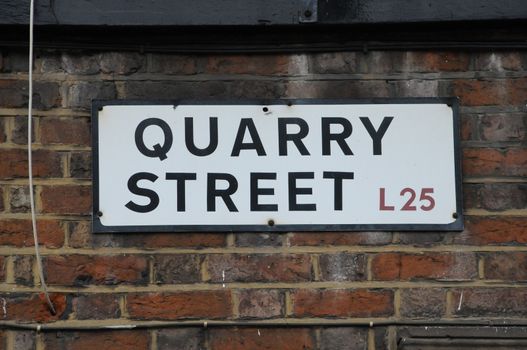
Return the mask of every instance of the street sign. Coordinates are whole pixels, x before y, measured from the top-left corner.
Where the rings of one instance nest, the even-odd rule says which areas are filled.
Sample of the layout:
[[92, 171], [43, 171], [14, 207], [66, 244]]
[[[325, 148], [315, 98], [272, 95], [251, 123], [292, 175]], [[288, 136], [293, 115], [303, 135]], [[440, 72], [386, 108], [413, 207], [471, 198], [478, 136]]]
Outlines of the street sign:
[[227, 101], [181, 101], [159, 102], [135, 101], [95, 101], [93, 107], [94, 192], [93, 232], [286, 231], [412, 230], [461, 230], [463, 226], [461, 202], [457, 99], [428, 99]]

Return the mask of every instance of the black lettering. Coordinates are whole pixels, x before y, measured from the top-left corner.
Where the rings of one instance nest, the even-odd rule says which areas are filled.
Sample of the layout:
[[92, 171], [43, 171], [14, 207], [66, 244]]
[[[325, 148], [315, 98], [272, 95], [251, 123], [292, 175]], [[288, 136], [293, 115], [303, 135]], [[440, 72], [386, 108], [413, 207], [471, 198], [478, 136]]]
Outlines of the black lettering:
[[258, 204], [258, 195], [274, 195], [274, 188], [258, 188], [258, 180], [276, 180], [276, 173], [250, 173], [250, 203], [251, 211], [278, 211], [278, 204]]
[[177, 202], [177, 212], [184, 212], [186, 208], [185, 203], [186, 203], [185, 198], [185, 188], [186, 190], [185, 182], [188, 180], [196, 180], [196, 173], [166, 173], [166, 180], [176, 180], [177, 188], [176, 198]]
[[297, 187], [296, 180], [299, 179], [314, 179], [314, 172], [290, 172], [288, 175], [288, 184], [289, 206], [289, 211], [316, 211], [316, 204], [297, 204], [297, 195], [303, 195], [312, 194], [312, 188], [301, 188]]
[[[295, 145], [301, 155], [311, 155], [307, 149], [301, 140], [308, 135], [309, 131], [309, 127], [306, 121], [300, 118], [278, 118], [278, 126], [279, 148], [279, 156], [287, 156], [287, 142], [292, 141]], [[287, 131], [287, 125], [291, 124], [298, 125], [300, 129], [298, 133], [294, 134], [289, 134]]]
[[[348, 119], [344, 118], [322, 118], [322, 155], [331, 155], [331, 141], [336, 141], [345, 155], [353, 155], [353, 153], [349, 147], [345, 140], [347, 138], [351, 135], [353, 130], [352, 125]], [[333, 134], [331, 131], [331, 124], [340, 124], [343, 128], [342, 132]]]
[[389, 126], [394, 118], [395, 117], [389, 116], [385, 116], [378, 130], [376, 131], [368, 117], [359, 117], [371, 137], [373, 142], [373, 155], [382, 155], [382, 139]]
[[[136, 129], [135, 134], [135, 140], [136, 146], [141, 153], [147, 157], [158, 158], [162, 161], [166, 159], [173, 142], [173, 136], [169, 126], [166, 122], [160, 119], [156, 118], [149, 118], [140, 122]], [[153, 125], [156, 125], [162, 129], [164, 136], [164, 142], [162, 146], [158, 143], [153, 145], [153, 149], [148, 149], [144, 143], [143, 135], [146, 128]]]
[[323, 178], [328, 179], [334, 179], [334, 210], [342, 211], [343, 205], [343, 179], [354, 179], [354, 172], [323, 172]]
[[209, 117], [209, 145], [202, 149], [196, 147], [194, 140], [194, 135], [193, 118], [186, 117], [185, 120], [185, 142], [186, 146], [190, 153], [194, 155], [202, 157], [207, 156], [213, 153], [216, 149], [218, 145], [218, 122], [217, 117]]
[[[257, 151], [258, 156], [265, 156], [266, 154], [263, 145], [256, 128], [252, 119], [248, 118], [242, 118], [240, 121], [239, 127], [232, 151], [231, 156], [236, 157], [240, 155], [240, 150], [245, 149], [253, 149]], [[246, 130], [248, 130], [251, 138], [252, 142], [248, 143], [243, 143], [244, 136]]]
[[150, 212], [156, 209], [159, 204], [159, 197], [156, 192], [150, 189], [143, 188], [139, 187], [137, 183], [141, 180], [148, 180], [154, 183], [159, 177], [151, 173], [145, 172], [140, 172], [135, 174], [130, 177], [127, 184], [130, 192], [136, 195], [141, 196], [148, 197], [151, 201], [146, 205], [140, 205], [130, 201], [125, 205], [127, 208], [135, 212], [141, 213], [145, 213]]
[[[216, 211], [216, 197], [221, 197], [228, 209], [232, 212], [239, 212], [235, 205], [230, 196], [236, 192], [238, 188], [238, 183], [236, 179], [233, 175], [226, 173], [208, 173], [207, 176], [207, 211]], [[218, 180], [228, 181], [228, 187], [225, 189], [216, 189], [216, 181]]]

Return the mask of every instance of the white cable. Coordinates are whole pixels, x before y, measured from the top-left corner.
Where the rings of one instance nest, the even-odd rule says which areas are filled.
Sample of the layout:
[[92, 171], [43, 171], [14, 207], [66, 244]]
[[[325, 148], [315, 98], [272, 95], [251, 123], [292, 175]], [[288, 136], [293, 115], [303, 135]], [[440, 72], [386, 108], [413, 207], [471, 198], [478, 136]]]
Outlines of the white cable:
[[34, 242], [35, 252], [41, 285], [47, 302], [52, 314], [57, 314], [49, 295], [44, 277], [41, 258], [39, 250], [38, 235], [36, 223], [36, 217], [34, 200], [33, 185], [32, 160], [32, 118], [33, 86], [33, 77], [32, 73], [33, 67], [33, 38], [34, 16], [34, 0], [30, 0], [30, 26], [29, 30], [30, 34], [29, 45], [29, 89], [28, 112], [28, 163], [29, 185], [30, 202], [31, 210], [32, 226]]

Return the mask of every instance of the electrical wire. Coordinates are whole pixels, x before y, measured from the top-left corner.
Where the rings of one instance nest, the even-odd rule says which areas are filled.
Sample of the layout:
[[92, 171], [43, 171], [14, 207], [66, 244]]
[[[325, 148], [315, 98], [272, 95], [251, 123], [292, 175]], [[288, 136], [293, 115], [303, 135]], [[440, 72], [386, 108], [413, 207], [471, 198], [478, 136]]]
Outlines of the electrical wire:
[[34, 0], [30, 0], [30, 5], [29, 44], [29, 78], [28, 76], [29, 83], [28, 116], [28, 166], [29, 188], [31, 213], [32, 225], [32, 229], [34, 241], [35, 252], [41, 285], [44, 294], [51, 313], [55, 316], [56, 310], [50, 298], [44, 276], [41, 257], [39, 249], [37, 225], [36, 224], [36, 215], [34, 198], [33, 183], [32, 158], [32, 113], [33, 91], [33, 46], [34, 8]]

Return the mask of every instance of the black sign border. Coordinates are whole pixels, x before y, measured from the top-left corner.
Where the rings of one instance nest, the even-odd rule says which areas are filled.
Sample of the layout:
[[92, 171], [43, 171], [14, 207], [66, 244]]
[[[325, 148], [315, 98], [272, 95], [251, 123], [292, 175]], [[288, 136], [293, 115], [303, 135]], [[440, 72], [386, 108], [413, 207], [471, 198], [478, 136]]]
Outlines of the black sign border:
[[[177, 233], [200, 232], [309, 232], [374, 231], [462, 231], [464, 227], [461, 160], [459, 101], [457, 97], [412, 97], [410, 98], [382, 98], [360, 99], [263, 99], [219, 100], [208, 99], [196, 100], [192, 99], [170, 100], [93, 100], [91, 113], [92, 131], [92, 196], [93, 200], [92, 211], [92, 233], [143, 233], [170, 232]], [[317, 224], [277, 225], [152, 225], [106, 226], [102, 224], [100, 218], [102, 214], [99, 209], [99, 173], [98, 112], [106, 106], [117, 105], [259, 105], [263, 106], [274, 105], [345, 104], [438, 104], [436, 103], [446, 104], [453, 109], [453, 123], [455, 171], [456, 211], [453, 215], [455, 221], [449, 224]]]

